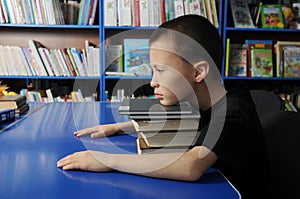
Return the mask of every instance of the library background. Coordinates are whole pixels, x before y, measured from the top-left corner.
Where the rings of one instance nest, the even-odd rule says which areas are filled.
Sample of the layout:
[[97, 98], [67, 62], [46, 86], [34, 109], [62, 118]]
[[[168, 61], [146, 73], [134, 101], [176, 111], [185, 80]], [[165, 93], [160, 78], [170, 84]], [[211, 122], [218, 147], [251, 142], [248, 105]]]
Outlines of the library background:
[[236, 83], [245, 82], [251, 89], [272, 90], [286, 101], [286, 110], [297, 111], [300, 107], [300, 0], [294, 0], [141, 0], [81, 0], [56, 0], [52, 1], [42, 0], [0, 1], [0, 77], [1, 85], [7, 85], [5, 94], [20, 93], [27, 96], [28, 101], [50, 102], [71, 101], [119, 101], [128, 96], [143, 97], [152, 95], [152, 90], [149, 85], [151, 78], [151, 70], [149, 66], [149, 48], [146, 43], [154, 29], [163, 22], [185, 14], [198, 14], [207, 17], [215, 26], [222, 38], [224, 46], [224, 56], [222, 76], [225, 86], [229, 87]]

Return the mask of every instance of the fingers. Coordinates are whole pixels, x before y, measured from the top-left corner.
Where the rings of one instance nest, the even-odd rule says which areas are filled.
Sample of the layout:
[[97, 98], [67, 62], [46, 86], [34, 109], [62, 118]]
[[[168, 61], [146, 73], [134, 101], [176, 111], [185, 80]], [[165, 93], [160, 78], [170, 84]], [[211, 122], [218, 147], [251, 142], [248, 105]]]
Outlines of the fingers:
[[92, 127], [84, 129], [74, 132], [74, 135], [78, 137], [88, 135], [92, 135], [93, 133], [97, 133], [98, 129], [98, 126], [94, 126], [96, 127]]

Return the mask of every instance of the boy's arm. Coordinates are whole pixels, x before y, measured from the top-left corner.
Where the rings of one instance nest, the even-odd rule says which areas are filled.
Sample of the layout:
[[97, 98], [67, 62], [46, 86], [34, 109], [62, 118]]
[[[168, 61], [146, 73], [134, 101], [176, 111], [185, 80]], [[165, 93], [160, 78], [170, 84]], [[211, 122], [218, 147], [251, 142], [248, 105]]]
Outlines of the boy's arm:
[[92, 127], [87, 128], [74, 132], [74, 135], [78, 137], [83, 136], [89, 135], [93, 138], [104, 137], [116, 134], [118, 132], [135, 132], [135, 130], [132, 121], [128, 121], [128, 122], [117, 123], [111, 124], [99, 125]]
[[213, 163], [217, 160], [217, 156], [212, 152], [206, 148], [201, 146], [198, 146], [185, 153], [172, 153], [150, 154], [137, 155], [135, 154], [111, 154], [95, 151], [87, 151], [74, 153], [58, 161], [57, 166], [61, 167], [65, 170], [74, 169], [78, 169], [91, 171], [104, 172], [113, 170], [147, 176], [151, 177], [173, 179], [178, 180], [193, 181], [198, 180]]

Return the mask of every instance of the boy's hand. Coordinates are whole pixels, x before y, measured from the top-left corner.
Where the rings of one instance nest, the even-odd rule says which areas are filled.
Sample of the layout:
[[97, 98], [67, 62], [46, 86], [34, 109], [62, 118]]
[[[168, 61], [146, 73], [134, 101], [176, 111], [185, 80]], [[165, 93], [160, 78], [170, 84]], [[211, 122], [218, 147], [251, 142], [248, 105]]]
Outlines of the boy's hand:
[[67, 156], [61, 159], [57, 162], [57, 167], [59, 167], [65, 170], [77, 169], [89, 171], [100, 172], [106, 172], [111, 170], [109, 167], [104, 164], [99, 160], [95, 158], [96, 156], [100, 158], [105, 156], [105, 154], [100, 152], [92, 151], [83, 151], [81, 152], [77, 152]]
[[120, 129], [117, 123], [115, 124], [98, 125], [96, 126], [84, 129], [74, 132], [74, 135], [78, 137], [83, 136], [89, 135], [93, 138], [104, 137], [108, 136], [113, 135], [117, 132], [121, 130]]

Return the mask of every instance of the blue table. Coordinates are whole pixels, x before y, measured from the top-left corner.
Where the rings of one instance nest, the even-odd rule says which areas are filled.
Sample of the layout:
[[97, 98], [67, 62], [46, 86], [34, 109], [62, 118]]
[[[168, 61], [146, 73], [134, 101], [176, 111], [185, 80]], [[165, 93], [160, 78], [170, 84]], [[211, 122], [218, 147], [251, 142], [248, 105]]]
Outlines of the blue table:
[[119, 116], [114, 117], [114, 113], [116, 112], [117, 104], [111, 106], [105, 103], [99, 105], [99, 103], [53, 103], [47, 105], [32, 113], [1, 133], [0, 134], [0, 199], [36, 198], [41, 199], [49, 198], [53, 199], [64, 198], [82, 198], [86, 199], [91, 198], [173, 198], [204, 198], [209, 199], [213, 198], [228, 199], [240, 198], [239, 194], [224, 177], [224, 176], [212, 168], [204, 175], [202, 179], [196, 182], [185, 182], [152, 178], [117, 172], [100, 173], [80, 171], [64, 171], [56, 166], [57, 160], [72, 152], [90, 149], [95, 149], [115, 153], [136, 153], [135, 143], [136, 135], [119, 135], [106, 138], [93, 139], [86, 137], [80, 139], [73, 136], [73, 132], [78, 129], [84, 128], [101, 123], [109, 123], [115, 120], [123, 120], [127, 119]]

